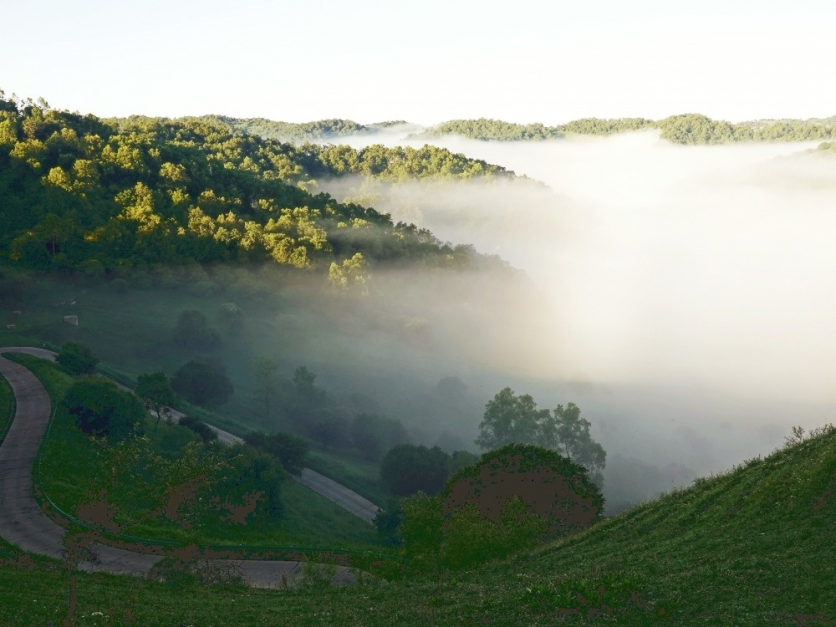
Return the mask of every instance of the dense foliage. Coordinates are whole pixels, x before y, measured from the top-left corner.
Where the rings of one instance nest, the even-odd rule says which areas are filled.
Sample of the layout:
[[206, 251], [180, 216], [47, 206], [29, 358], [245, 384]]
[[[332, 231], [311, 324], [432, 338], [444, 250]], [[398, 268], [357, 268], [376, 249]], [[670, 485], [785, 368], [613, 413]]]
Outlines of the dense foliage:
[[540, 447], [512, 444], [484, 455], [481, 461], [454, 474], [439, 494], [432, 496], [420, 493], [402, 500], [399, 507], [376, 521], [381, 535], [391, 535], [391, 525], [398, 523], [397, 532], [408, 554], [419, 565], [437, 562], [449, 568], [461, 568], [505, 557], [520, 550], [529, 550], [539, 543], [578, 532], [601, 520], [604, 502], [603, 496], [581, 466], [558, 454]]
[[471, 248], [443, 245], [429, 232], [405, 223], [393, 224], [389, 216], [359, 205], [336, 203], [328, 194], [311, 194], [302, 187], [313, 187], [312, 177], [364, 172], [394, 178], [432, 173], [468, 176], [501, 169], [432, 148], [413, 151], [375, 147], [349, 154], [336, 147], [295, 146], [240, 133], [226, 125], [198, 119], [174, 121], [145, 118], [108, 123], [97, 118], [51, 109], [44, 103], [6, 101], [0, 96], [0, 247], [14, 260], [33, 269], [81, 272], [94, 278], [171, 264], [268, 261], [297, 269], [328, 268], [330, 264], [359, 255], [366, 262], [415, 262], [434, 267], [469, 267], [477, 260]]

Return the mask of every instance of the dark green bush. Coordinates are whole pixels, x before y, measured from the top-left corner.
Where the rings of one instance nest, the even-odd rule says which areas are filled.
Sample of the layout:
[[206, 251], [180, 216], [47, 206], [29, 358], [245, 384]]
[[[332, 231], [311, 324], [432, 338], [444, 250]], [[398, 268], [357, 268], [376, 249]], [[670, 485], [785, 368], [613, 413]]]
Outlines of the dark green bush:
[[99, 361], [90, 348], [84, 344], [70, 341], [62, 345], [56, 357], [56, 361], [61, 365], [64, 370], [73, 375], [93, 374]]

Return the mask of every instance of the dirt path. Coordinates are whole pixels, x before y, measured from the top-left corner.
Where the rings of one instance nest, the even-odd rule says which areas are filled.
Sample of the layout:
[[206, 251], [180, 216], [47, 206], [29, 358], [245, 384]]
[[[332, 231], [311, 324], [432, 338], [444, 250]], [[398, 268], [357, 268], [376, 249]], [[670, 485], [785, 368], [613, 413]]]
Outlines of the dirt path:
[[[0, 449], [0, 536], [25, 551], [55, 558], [62, 559], [64, 528], [54, 522], [42, 511], [33, 494], [32, 467], [49, 420], [51, 406], [48, 394], [38, 379], [26, 368], [0, 356], [0, 374], [8, 380], [16, 399], [16, 410], [10, 429]], [[297, 561], [214, 559], [201, 561], [204, 567], [214, 567], [226, 570], [234, 569], [251, 585], [258, 587], [272, 587], [284, 577], [292, 584], [302, 572]], [[149, 552], [135, 552], [95, 543], [93, 549], [99, 559], [79, 563], [80, 570], [146, 576], [162, 557]], [[347, 585], [355, 582], [354, 574], [347, 567], [339, 567], [332, 580], [336, 585]], [[44, 349], [8, 347], [0, 349], [0, 353], [21, 352], [51, 359], [55, 356]]]

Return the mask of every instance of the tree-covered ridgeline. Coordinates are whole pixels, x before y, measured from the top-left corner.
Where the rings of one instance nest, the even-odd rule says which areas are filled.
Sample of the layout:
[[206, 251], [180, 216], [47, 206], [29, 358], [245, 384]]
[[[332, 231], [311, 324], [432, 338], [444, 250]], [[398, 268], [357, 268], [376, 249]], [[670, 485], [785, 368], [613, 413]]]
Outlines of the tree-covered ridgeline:
[[786, 142], [836, 138], [836, 117], [806, 120], [769, 120], [734, 123], [712, 119], [700, 114], [682, 114], [655, 121], [643, 118], [600, 119], [596, 118], [586, 118], [551, 127], [540, 124], [521, 125], [492, 119], [464, 120], [454, 120], [437, 125], [420, 133], [411, 135], [412, 138], [435, 138], [447, 135], [457, 135], [472, 139], [500, 141], [522, 141], [554, 139], [572, 135], [595, 135], [602, 136], [647, 129], [660, 129], [662, 138], [676, 144], [695, 145], [724, 144], [742, 142]]
[[428, 231], [411, 224], [393, 223], [389, 215], [355, 204], [339, 203], [326, 194], [306, 191], [316, 177], [363, 174], [396, 180], [413, 176], [514, 176], [501, 168], [428, 146], [419, 150], [374, 146], [358, 151], [337, 146], [296, 146], [237, 132], [227, 126], [197, 119], [178, 121], [137, 118], [114, 125], [96, 117], [52, 109], [46, 102], [6, 100], [0, 91], [0, 248], [7, 257], [25, 266], [41, 270], [81, 271], [91, 275], [159, 264], [268, 261], [300, 269], [337, 267], [344, 259], [355, 266], [378, 262], [417, 263], [432, 267], [470, 267], [481, 258], [469, 247], [444, 245]]
[[[236, 131], [269, 139], [277, 139], [298, 144], [338, 142], [340, 138], [351, 136], [372, 136], [392, 127], [414, 127], [415, 131], [407, 135], [406, 139], [431, 139], [451, 135], [486, 141], [526, 141], [556, 139], [573, 135], [605, 136], [626, 132], [650, 129], [660, 129], [662, 138], [677, 144], [693, 145], [745, 142], [803, 141], [821, 139], [836, 139], [836, 116], [809, 120], [789, 119], [759, 120], [736, 123], [712, 119], [702, 114], [680, 114], [657, 120], [642, 118], [618, 118], [614, 119], [584, 118], [553, 126], [547, 126], [539, 123], [521, 124], [486, 118], [450, 120], [423, 130], [402, 120], [390, 121], [364, 125], [351, 120], [331, 119], [300, 123], [292, 123], [256, 118], [238, 118], [216, 115], [180, 119], [182, 121], [194, 119], [225, 126]], [[134, 116], [106, 121], [122, 127], [128, 127], [148, 118]]]

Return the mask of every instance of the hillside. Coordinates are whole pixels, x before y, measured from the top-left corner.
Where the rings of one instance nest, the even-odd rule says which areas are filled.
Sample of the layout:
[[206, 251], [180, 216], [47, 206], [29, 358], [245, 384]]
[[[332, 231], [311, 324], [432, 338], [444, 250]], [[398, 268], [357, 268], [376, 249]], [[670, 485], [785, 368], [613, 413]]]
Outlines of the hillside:
[[[468, 571], [424, 574], [405, 571], [405, 579], [335, 590], [316, 586], [293, 592], [243, 589], [228, 585], [202, 586], [195, 581], [181, 578], [176, 585], [111, 576], [78, 574], [72, 611], [93, 623], [159, 625], [176, 623], [228, 625], [275, 623], [277, 598], [285, 624], [406, 625], [490, 624], [495, 625], [597, 624], [637, 625], [832, 625], [836, 619], [836, 591], [826, 583], [836, 579], [836, 566], [830, 557], [836, 538], [836, 432], [832, 429], [788, 449], [745, 462], [724, 475], [697, 480], [693, 487], [674, 492], [598, 524], [587, 531], [523, 555]], [[42, 623], [67, 616], [69, 574], [54, 561], [18, 555], [11, 546], [0, 543], [0, 620], [3, 624]]]
[[13, 261], [38, 270], [82, 272], [93, 277], [159, 264], [210, 263], [223, 261], [270, 262], [298, 269], [326, 269], [356, 256], [353, 268], [358, 271], [377, 262], [464, 267], [478, 261], [472, 250], [443, 245], [430, 233], [411, 224], [393, 223], [389, 216], [355, 204], [338, 203], [326, 194], [304, 191], [312, 176], [333, 175], [352, 170], [397, 178], [401, 171], [464, 176], [505, 172], [500, 168], [430, 148], [412, 152], [368, 149], [348, 166], [340, 152], [312, 147], [298, 150], [288, 144], [235, 133], [228, 128], [200, 121], [170, 122], [141, 118], [116, 128], [91, 115], [82, 116], [29, 103], [0, 103], [0, 193], [5, 208], [0, 216], [0, 247]]

